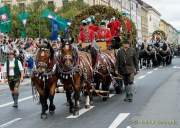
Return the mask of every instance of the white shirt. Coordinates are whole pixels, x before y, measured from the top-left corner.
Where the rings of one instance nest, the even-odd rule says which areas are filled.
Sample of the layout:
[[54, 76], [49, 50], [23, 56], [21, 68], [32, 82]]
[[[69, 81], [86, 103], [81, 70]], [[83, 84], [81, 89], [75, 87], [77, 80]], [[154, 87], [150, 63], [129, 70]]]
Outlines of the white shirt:
[[[14, 76], [14, 71], [15, 61], [15, 57], [13, 60], [9, 60], [9, 76]], [[18, 62], [19, 70], [22, 71], [24, 70], [22, 65], [20, 61], [18, 59]], [[3, 68], [4, 73], [7, 73], [7, 61], [4, 65], [4, 70]]]

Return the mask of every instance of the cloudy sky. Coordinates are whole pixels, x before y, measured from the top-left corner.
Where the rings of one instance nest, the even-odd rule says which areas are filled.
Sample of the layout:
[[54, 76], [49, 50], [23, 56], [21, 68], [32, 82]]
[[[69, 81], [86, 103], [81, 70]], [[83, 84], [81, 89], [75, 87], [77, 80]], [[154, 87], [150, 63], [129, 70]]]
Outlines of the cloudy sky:
[[161, 18], [163, 19], [174, 26], [177, 30], [180, 30], [180, 0], [142, 0], [145, 2], [151, 5], [160, 12], [162, 16]]

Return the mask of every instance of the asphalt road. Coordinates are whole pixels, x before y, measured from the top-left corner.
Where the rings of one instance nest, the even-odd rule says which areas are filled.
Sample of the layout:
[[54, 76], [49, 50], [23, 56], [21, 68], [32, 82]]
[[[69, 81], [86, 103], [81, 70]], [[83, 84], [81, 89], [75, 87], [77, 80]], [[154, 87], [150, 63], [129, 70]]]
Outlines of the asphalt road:
[[68, 111], [68, 107], [65, 105], [66, 99], [64, 94], [56, 94], [55, 99], [56, 111], [54, 115], [48, 115], [48, 119], [44, 120], [40, 119], [41, 106], [36, 103], [38, 102], [33, 102], [31, 89], [31, 85], [25, 85], [21, 87], [20, 101], [18, 109], [12, 108], [12, 101], [10, 93], [8, 88], [4, 88], [0, 87], [0, 128], [62, 128], [180, 128], [180, 104], [179, 100], [180, 92], [180, 58], [175, 58], [172, 65], [165, 67], [161, 67], [154, 69], [147, 69], [141, 70], [139, 74], [136, 76], [134, 88], [135, 87], [134, 101], [131, 103], [127, 103], [123, 101], [124, 97], [124, 94], [120, 95], [111, 95], [111, 97], [107, 102], [103, 102], [101, 98], [97, 97], [95, 99], [93, 107], [87, 110], [82, 107], [80, 111], [80, 117], [75, 117], [71, 116]]

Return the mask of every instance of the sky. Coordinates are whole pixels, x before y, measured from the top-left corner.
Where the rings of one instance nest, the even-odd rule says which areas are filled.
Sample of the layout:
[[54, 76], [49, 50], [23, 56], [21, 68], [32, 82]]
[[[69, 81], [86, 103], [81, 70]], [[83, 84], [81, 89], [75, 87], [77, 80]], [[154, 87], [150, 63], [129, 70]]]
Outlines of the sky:
[[162, 16], [160, 17], [169, 23], [173, 26], [178, 30], [180, 30], [180, 0], [142, 0], [145, 2], [149, 4], [155, 8], [156, 10], [160, 12]]

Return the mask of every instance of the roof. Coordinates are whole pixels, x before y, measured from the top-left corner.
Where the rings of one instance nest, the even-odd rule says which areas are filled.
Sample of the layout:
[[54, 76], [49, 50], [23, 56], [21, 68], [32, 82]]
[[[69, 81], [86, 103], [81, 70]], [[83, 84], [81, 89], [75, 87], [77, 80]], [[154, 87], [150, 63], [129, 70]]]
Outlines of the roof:
[[148, 4], [143, 1], [140, 2], [142, 2], [142, 6], [149, 10], [152, 10], [160, 16], [161, 16], [160, 12], [158, 12], [155, 8]]

